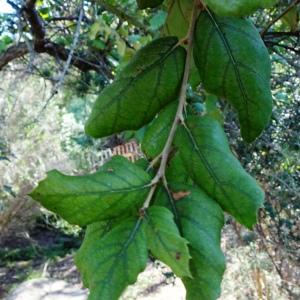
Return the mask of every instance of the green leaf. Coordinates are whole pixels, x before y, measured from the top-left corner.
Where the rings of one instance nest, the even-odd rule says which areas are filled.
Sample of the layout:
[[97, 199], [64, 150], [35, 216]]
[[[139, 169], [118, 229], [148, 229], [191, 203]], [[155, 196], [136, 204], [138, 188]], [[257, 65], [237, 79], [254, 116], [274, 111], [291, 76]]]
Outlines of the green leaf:
[[9, 44], [13, 43], [13, 39], [9, 36], [7, 35], [5, 35], [1, 37], [1, 42], [5, 44], [5, 45], [9, 45]]
[[174, 120], [178, 105], [178, 101], [171, 103], [160, 112], [156, 119], [154, 119], [152, 123], [148, 126], [146, 132], [142, 141], [142, 150], [148, 158], [154, 158], [159, 155], [162, 151], [166, 142]]
[[275, 5], [278, 0], [238, 0], [240, 1], [234, 0], [222, 0], [224, 1], [216, 0], [203, 0], [208, 6], [208, 7], [218, 15], [223, 16], [245, 16], [250, 14], [260, 8], [265, 8], [270, 7], [273, 5]]
[[162, 4], [164, 0], [137, 0], [138, 7], [139, 9], [154, 8]]
[[180, 86], [183, 73], [186, 51], [181, 47], [176, 45], [178, 41], [175, 37], [159, 38], [152, 42], [145, 47], [138, 51], [131, 61], [121, 72], [115, 81], [111, 85], [104, 89], [98, 98], [89, 119], [86, 124], [86, 133], [94, 137], [101, 137], [126, 130], [134, 130], [138, 129], [152, 120], [157, 113], [165, 106], [172, 101], [176, 99]]
[[137, 212], [147, 195], [149, 188], [147, 185], [151, 180], [150, 176], [142, 169], [122, 157], [114, 157], [111, 161], [106, 164], [97, 172], [93, 174], [84, 176], [69, 176], [62, 174], [56, 170], [49, 172], [46, 179], [40, 182], [38, 186], [30, 195], [33, 199], [39, 202], [48, 209], [58, 214], [70, 223], [82, 226], [98, 221], [105, 220], [123, 215], [128, 215]]
[[217, 105], [218, 103], [218, 98], [214, 95], [207, 94], [205, 98], [205, 106], [206, 114], [210, 116], [218, 121], [222, 124], [224, 124], [224, 117]]
[[164, 24], [166, 20], [167, 14], [165, 11], [161, 10], [160, 10], [149, 20], [150, 30], [152, 31], [159, 30]]
[[89, 300], [117, 300], [126, 287], [135, 282], [139, 273], [143, 271], [147, 263], [148, 254], [144, 226], [141, 219], [129, 218], [114, 226], [112, 230], [107, 233], [103, 236], [103, 224], [94, 224], [88, 227], [83, 244], [77, 253], [75, 258], [75, 262], [80, 271], [83, 275], [83, 279], [85, 284], [90, 290]]
[[105, 41], [104, 43], [103, 41], [99, 39], [96, 39], [91, 42], [91, 46], [95, 48], [100, 50], [104, 50], [106, 47]]
[[194, 58], [192, 58], [191, 66], [190, 68], [189, 79], [189, 83], [193, 89], [197, 90], [197, 88], [201, 82], [198, 70], [196, 65], [195, 62]]
[[99, 222], [93, 223], [87, 226], [83, 242], [75, 257], [75, 262], [79, 269], [81, 278], [85, 287], [89, 287], [90, 276], [90, 272], [89, 265], [91, 264], [84, 263], [94, 257], [94, 247], [93, 243], [99, 240], [112, 229], [113, 221], [103, 221]]
[[168, 166], [166, 172], [166, 177], [168, 182], [179, 183], [184, 183], [188, 184], [193, 185], [193, 181], [191, 178], [189, 173], [184, 165], [183, 161], [181, 157], [180, 153], [176, 152], [168, 164]]
[[199, 117], [195, 116], [187, 118], [186, 125], [180, 127], [175, 138], [175, 145], [178, 149], [184, 166], [196, 184], [204, 190], [221, 205], [223, 209], [231, 214], [241, 223], [250, 229], [256, 221], [256, 217], [257, 209], [262, 206], [264, 198], [264, 193], [253, 178], [243, 169], [240, 163], [231, 152], [229, 146], [226, 136], [219, 122], [208, 116]]
[[89, 34], [88, 32], [89, 39], [94, 40], [96, 39], [97, 35], [101, 29], [101, 25], [103, 25], [98, 21], [97, 21], [90, 26]]
[[203, 115], [205, 111], [205, 107], [203, 103], [199, 102], [192, 102], [191, 104], [187, 106], [187, 111], [189, 114], [196, 115]]
[[212, 200], [200, 189], [186, 185], [177, 185], [171, 185], [172, 192], [185, 192], [186, 196], [175, 202], [177, 213], [179, 217], [183, 235], [189, 242], [190, 250], [192, 257], [190, 265], [193, 278], [184, 278], [183, 282], [186, 288], [187, 293], [186, 300], [212, 300], [217, 299], [220, 294], [220, 286], [225, 268], [225, 259], [220, 247], [221, 230], [224, 224], [224, 218], [222, 210], [217, 203]]
[[158, 206], [153, 206], [148, 209], [146, 218], [147, 223], [146, 230], [147, 241], [149, 249], [156, 258], [170, 266], [175, 274], [180, 277], [191, 277], [189, 269], [189, 263], [190, 257], [188, 247], [188, 243], [185, 239], [181, 237], [178, 229], [173, 219], [172, 213], [166, 208]]
[[0, 53], [4, 52], [8, 47], [9, 45], [13, 43], [13, 39], [9, 36], [7, 35], [5, 35], [1, 37], [0, 40]]
[[44, 7], [39, 7], [38, 10], [39, 16], [43, 18], [43, 19], [47, 21], [48, 19], [49, 21], [51, 11], [50, 8], [51, 7], [47, 7], [43, 6]]
[[165, 26], [163, 31], [165, 35], [169, 35], [176, 36], [180, 39], [186, 37], [188, 30], [191, 16], [193, 8], [193, 1], [189, 0], [170, 0], [167, 2], [168, 10], [168, 15]]
[[253, 141], [263, 130], [268, 123], [272, 112], [272, 98], [270, 88], [270, 59], [266, 48], [257, 30], [249, 20], [235, 18], [217, 17], [205, 12], [200, 15], [196, 25], [194, 49], [194, 57], [205, 89], [209, 92], [229, 101], [238, 112], [242, 136], [248, 142]]
[[294, 32], [295, 31], [297, 30], [299, 22], [300, 14], [300, 8], [299, 10], [297, 6], [295, 6], [282, 17], [282, 21], [289, 26], [290, 30]]

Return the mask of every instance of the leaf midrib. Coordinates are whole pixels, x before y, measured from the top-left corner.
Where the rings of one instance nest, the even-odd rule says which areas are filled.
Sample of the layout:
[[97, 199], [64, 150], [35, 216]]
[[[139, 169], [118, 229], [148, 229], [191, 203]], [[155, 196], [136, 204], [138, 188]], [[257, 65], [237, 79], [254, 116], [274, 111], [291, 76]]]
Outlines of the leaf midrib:
[[[188, 135], [188, 136], [192, 143], [196, 152], [208, 171], [210, 176], [220, 189], [221, 191], [227, 199], [229, 201], [230, 198], [227, 193], [224, 189], [218, 177], [214, 172], [210, 166], [210, 165], [206, 159], [204, 154], [201, 151], [191, 131], [187, 126], [182, 127], [185, 129]], [[234, 201], [229, 203], [231, 203], [231, 206], [234, 210], [237, 216], [239, 216], [241, 220], [242, 218], [242, 217], [234, 202]]]
[[[120, 95], [121, 95], [127, 91], [131, 86], [133, 82], [133, 81], [138, 80], [145, 76], [156, 67], [158, 66], [160, 71], [161, 71], [162, 67], [160, 63], [168, 58], [173, 52], [177, 50], [174, 44], [166, 53], [165, 55], [161, 57], [146, 68], [135, 76], [121, 77], [120, 79], [116, 79], [115, 83], [119, 82], [123, 80], [125, 80], [123, 81], [129, 80], [128, 84], [117, 94], [113, 97], [110, 100], [93, 118], [93, 120], [101, 115], [106, 111], [116, 102], [120, 103], [121, 101]], [[153, 89], [156, 90], [157, 86]]]
[[[174, 260], [174, 258], [172, 254], [172, 251], [174, 251], [174, 248], [169, 247], [164, 241], [162, 235], [163, 233], [169, 236], [172, 235], [173, 235], [173, 237], [177, 238], [176, 234], [172, 233], [167, 233], [169, 232], [161, 230], [155, 225], [150, 216], [149, 221], [149, 226], [153, 233], [158, 239], [162, 246], [165, 250], [169, 258], [171, 258], [171, 260]], [[181, 272], [185, 273], [185, 271], [183, 267], [179, 264], [176, 264], [176, 266], [180, 268]], [[178, 240], [183, 238], [178, 234]]]
[[[112, 275], [116, 269], [114, 266], [116, 265], [114, 264], [118, 264], [118, 261], [125, 251], [127, 251], [128, 248], [133, 241], [139, 230], [141, 226], [143, 221], [142, 219], [138, 219], [134, 227], [126, 241], [124, 245], [117, 254], [114, 259], [109, 270], [108, 269], [108, 273], [104, 279], [100, 281], [96, 281], [95, 284], [96, 286], [98, 283], [101, 284], [102, 289], [101, 290], [104, 288], [106, 283], [109, 282], [112, 276]], [[125, 281], [129, 281], [129, 278], [127, 277], [126, 276]], [[125, 255], [127, 256], [126, 252]]]
[[239, 87], [242, 94], [242, 98], [244, 103], [245, 103], [246, 113], [247, 127], [250, 128], [252, 127], [248, 125], [251, 124], [250, 120], [250, 116], [248, 104], [249, 100], [243, 83], [241, 77], [237, 62], [236, 61], [232, 52], [232, 50], [228, 41], [226, 37], [220, 27], [217, 21], [214, 17], [212, 13], [207, 9], [207, 14], [209, 17], [209, 19], [213, 25], [216, 29], [220, 37], [223, 42], [224, 46], [229, 57], [235, 73], [238, 84]]
[[[104, 194], [117, 193], [128, 192], [132, 192], [140, 190], [149, 188], [148, 184], [145, 185], [137, 187], [134, 187], [130, 189], [122, 189], [108, 190], [91, 192], [87, 192], [61, 193], [50, 193], [44, 194], [42, 195], [46, 195], [49, 197], [54, 197], [58, 195], [60, 196], [69, 197], [73, 197], [75, 196], [80, 197], [86, 195], [95, 195]], [[43, 193], [38, 193], [41, 194]]]

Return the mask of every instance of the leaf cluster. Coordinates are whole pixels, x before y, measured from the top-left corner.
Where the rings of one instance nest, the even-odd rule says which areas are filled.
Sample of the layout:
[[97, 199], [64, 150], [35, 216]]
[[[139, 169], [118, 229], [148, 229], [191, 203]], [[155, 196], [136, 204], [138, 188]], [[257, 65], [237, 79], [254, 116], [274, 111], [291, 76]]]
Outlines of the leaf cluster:
[[[144, 164], [132, 163], [121, 157], [114, 158], [93, 174], [84, 176], [67, 176], [52, 170], [31, 194], [33, 198], [71, 223], [87, 227], [85, 240], [76, 256], [76, 263], [82, 274], [84, 283], [90, 290], [89, 299], [117, 299], [127, 286], [135, 282], [139, 273], [146, 267], [148, 252], [171, 267], [175, 274], [182, 279], [187, 291], [187, 299], [216, 299], [220, 293], [220, 285], [225, 268], [225, 261], [220, 246], [221, 231], [224, 224], [224, 212], [231, 214], [237, 221], [251, 229], [255, 223], [257, 212], [264, 200], [264, 193], [255, 180], [243, 168], [231, 150], [222, 123], [223, 117], [216, 104], [218, 99], [229, 103], [237, 113], [243, 139], [249, 143], [257, 138], [268, 124], [272, 109], [272, 98], [270, 88], [270, 61], [268, 53], [258, 31], [250, 20], [243, 17], [259, 7], [270, 5], [272, 1], [226, 1], [228, 5], [219, 1], [204, 1], [200, 8], [196, 1], [194, 6], [186, 5], [185, 18], [188, 22], [187, 38], [182, 39], [181, 32], [170, 31], [170, 24], [174, 24], [178, 11], [169, 10], [165, 32], [172, 32], [172, 36], [165, 36], [154, 40], [138, 51], [116, 77], [113, 83], [106, 87], [97, 99], [85, 128], [88, 135], [99, 138], [129, 130], [136, 130], [145, 127], [142, 148], [147, 160], [145, 170]], [[206, 92], [204, 104], [196, 100], [192, 103], [187, 102], [186, 89], [196, 79], [197, 85], [201, 84]], [[138, 1], [139, 8], [154, 7], [154, 2]], [[170, 1], [177, 7], [178, 1]]]

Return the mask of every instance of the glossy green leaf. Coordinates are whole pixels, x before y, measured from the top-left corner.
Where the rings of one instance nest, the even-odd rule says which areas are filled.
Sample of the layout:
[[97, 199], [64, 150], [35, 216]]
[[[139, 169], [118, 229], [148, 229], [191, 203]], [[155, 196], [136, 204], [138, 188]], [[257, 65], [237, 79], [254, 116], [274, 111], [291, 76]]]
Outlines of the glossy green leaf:
[[231, 214], [241, 223], [251, 229], [256, 220], [257, 209], [262, 206], [264, 198], [264, 193], [253, 178], [244, 170], [240, 163], [234, 156], [231, 151], [225, 134], [219, 122], [209, 116], [197, 117], [192, 116], [186, 120], [186, 127], [182, 126], [179, 129], [175, 138], [175, 144], [179, 151], [184, 166], [196, 184], [204, 190], [221, 205], [223, 209]]
[[106, 164], [97, 172], [93, 174], [84, 176], [68, 176], [56, 171], [49, 172], [46, 179], [40, 182], [38, 186], [30, 195], [33, 199], [39, 202], [48, 209], [58, 214], [72, 224], [76, 224], [83, 226], [91, 223], [97, 221], [105, 220], [123, 215], [134, 213], [139, 209], [146, 197], [149, 189], [147, 185], [151, 180], [150, 176], [143, 170], [134, 164], [122, 157], [114, 157], [111, 161]]
[[84, 285], [90, 289], [89, 300], [117, 300], [126, 287], [135, 282], [139, 273], [143, 271], [146, 266], [148, 257], [146, 237], [143, 223], [141, 219], [137, 221], [135, 218], [124, 219], [120, 224], [114, 226], [112, 230], [107, 233], [103, 236], [103, 225], [97, 224], [88, 227], [83, 244], [77, 253], [75, 259], [76, 264], [83, 276]]
[[270, 7], [273, 5], [275, 5], [278, 0], [221, 0], [223, 1], [217, 0], [203, 0], [211, 10], [215, 12], [217, 15], [224, 16], [245, 16], [250, 14], [257, 10], [257, 9], [262, 8]]
[[134, 130], [138, 129], [152, 120], [157, 113], [170, 102], [176, 99], [180, 86], [183, 73], [186, 51], [180, 46], [176, 46], [178, 41], [175, 37], [159, 38], [152, 42], [137, 52], [129, 64], [124, 68], [116, 79], [112, 84], [105, 88], [96, 101], [89, 119], [86, 124], [86, 133], [94, 137], [101, 137], [126, 130]]
[[181, 199], [175, 202], [179, 218], [183, 236], [189, 241], [190, 250], [192, 257], [190, 265], [193, 278], [184, 278], [183, 282], [186, 288], [187, 293], [186, 300], [216, 300], [220, 294], [220, 287], [225, 267], [225, 259], [220, 247], [221, 230], [224, 223], [224, 218], [222, 210], [216, 202], [211, 199], [202, 191], [198, 188], [177, 184], [171, 186], [173, 192], [180, 192], [188, 194]]
[[154, 158], [159, 155], [162, 151], [166, 142], [174, 120], [178, 105], [178, 101], [171, 103], [163, 110], [159, 114], [147, 128], [146, 132], [142, 141], [142, 149], [143, 153], [145, 153], [148, 158]]
[[154, 8], [162, 4], [164, 0], [137, 0], [138, 7], [139, 9]]
[[261, 133], [268, 123], [271, 115], [272, 107], [272, 98], [270, 88], [270, 74], [271, 70], [268, 52], [257, 30], [250, 20], [222, 17], [217, 17], [205, 12], [200, 15], [196, 25], [194, 49], [194, 57], [205, 89], [209, 92], [229, 101], [238, 112], [242, 136], [247, 142], [251, 142]]
[[186, 239], [182, 238], [174, 221], [172, 213], [166, 208], [158, 206], [151, 206], [147, 212], [146, 221], [146, 231], [147, 241], [149, 249], [155, 257], [169, 266], [178, 277], [190, 277], [189, 264], [190, 257]]

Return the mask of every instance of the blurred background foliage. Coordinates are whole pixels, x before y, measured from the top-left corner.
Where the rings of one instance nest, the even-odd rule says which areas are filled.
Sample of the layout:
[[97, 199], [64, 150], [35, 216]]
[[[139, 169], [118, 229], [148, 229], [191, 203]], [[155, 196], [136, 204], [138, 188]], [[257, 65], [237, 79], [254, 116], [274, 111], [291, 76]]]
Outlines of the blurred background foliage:
[[[130, 59], [136, 50], [161, 34], [174, 34], [183, 38], [191, 4], [190, 0], [169, 0], [157, 9], [137, 10], [136, 0], [104, 0], [64, 1], [58, 0], [8, 1], [12, 11], [0, 11], [0, 223], [0, 267], [15, 268], [13, 262], [24, 258], [63, 256], [71, 249], [78, 247], [82, 234], [81, 229], [69, 225], [58, 217], [38, 207], [26, 195], [48, 170], [55, 168], [69, 174], [79, 174], [94, 171], [99, 165], [99, 155], [100, 151], [120, 144], [132, 138], [139, 140], [144, 130], [113, 136], [107, 139], [95, 140], [84, 134], [83, 125], [91, 109], [91, 105], [103, 87], [110, 83], [118, 72]], [[206, 102], [206, 109], [213, 109], [217, 105], [225, 114], [225, 126], [232, 148], [247, 169], [262, 185], [266, 192], [265, 209], [260, 212], [260, 221], [254, 233], [245, 230], [228, 217], [224, 232], [223, 245], [229, 265], [224, 281], [222, 299], [299, 299], [300, 255], [300, 96], [299, 92], [300, 76], [300, 54], [299, 1], [281, 0], [275, 7], [258, 11], [252, 18], [259, 30], [269, 29], [262, 34], [273, 64], [272, 87], [275, 104], [271, 123], [263, 135], [251, 145], [246, 145], [240, 138], [235, 115], [229, 106], [220, 101]], [[195, 108], [201, 113], [207, 98], [197, 80], [192, 76], [188, 95]], [[36, 250], [38, 231], [46, 231], [54, 232], [48, 243], [58, 238], [51, 253], [43, 251], [45, 244]], [[268, 28], [269, 24], [279, 16], [278, 21]], [[22, 248], [25, 239], [28, 246]], [[289, 7], [287, 14], [281, 14]]]

